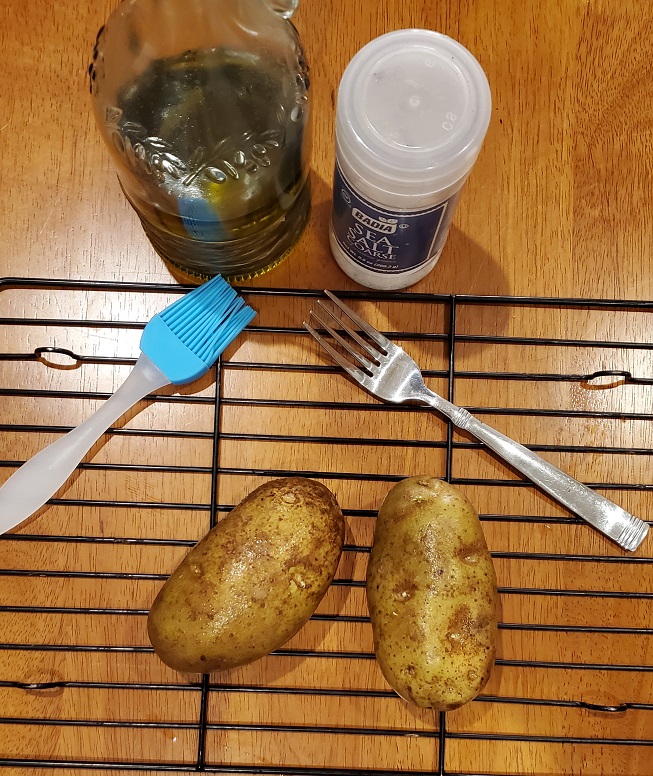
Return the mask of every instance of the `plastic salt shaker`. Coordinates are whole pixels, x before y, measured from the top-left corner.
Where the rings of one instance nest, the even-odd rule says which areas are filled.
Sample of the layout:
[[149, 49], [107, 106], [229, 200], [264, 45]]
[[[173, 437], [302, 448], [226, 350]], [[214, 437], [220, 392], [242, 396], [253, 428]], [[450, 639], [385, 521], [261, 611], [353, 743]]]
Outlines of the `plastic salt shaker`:
[[401, 289], [422, 279], [433, 269], [441, 254], [461, 190], [477, 158], [489, 124], [491, 109], [491, 96], [487, 78], [474, 56], [458, 42], [432, 30], [408, 29], [388, 33], [367, 44], [352, 59], [344, 73], [339, 86], [336, 116], [336, 159], [330, 241], [335, 260], [350, 277], [361, 285], [380, 290]]

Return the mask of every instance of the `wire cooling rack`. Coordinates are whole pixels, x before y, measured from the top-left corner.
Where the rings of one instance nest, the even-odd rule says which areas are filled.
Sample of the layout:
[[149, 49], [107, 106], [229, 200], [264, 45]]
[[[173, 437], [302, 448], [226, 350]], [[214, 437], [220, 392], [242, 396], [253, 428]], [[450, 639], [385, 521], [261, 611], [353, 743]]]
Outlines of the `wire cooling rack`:
[[[653, 714], [653, 562], [649, 541], [634, 555], [625, 554], [424, 408], [386, 406], [362, 393], [325, 361], [300, 324], [319, 293], [307, 290], [242, 289], [260, 315], [201, 384], [149, 397], [94, 450], [69, 483], [36, 518], [0, 539], [0, 769], [15, 773], [103, 771], [138, 773], [163, 771], [330, 776], [337, 774], [651, 774]], [[653, 363], [649, 338], [653, 302], [338, 292], [416, 357], [430, 386], [553, 461], [639, 516], [650, 521]], [[336, 492], [348, 522], [347, 543], [337, 578], [311, 622], [281, 650], [249, 667], [209, 676], [181, 676], [159, 662], [146, 640], [145, 619], [155, 592], [192, 544], [251, 489], [274, 476], [315, 476]], [[389, 487], [404, 477], [425, 472], [443, 477], [465, 491], [478, 509], [498, 573], [501, 603], [499, 655], [493, 676], [481, 697], [456, 712], [441, 715], [411, 709], [387, 687], [375, 663], [363, 581], [376, 511]], [[140, 332], [148, 318], [185, 289], [170, 285], [7, 279], [0, 281], [0, 465], [2, 480], [42, 446], [81, 421], [121, 383], [137, 357]]]

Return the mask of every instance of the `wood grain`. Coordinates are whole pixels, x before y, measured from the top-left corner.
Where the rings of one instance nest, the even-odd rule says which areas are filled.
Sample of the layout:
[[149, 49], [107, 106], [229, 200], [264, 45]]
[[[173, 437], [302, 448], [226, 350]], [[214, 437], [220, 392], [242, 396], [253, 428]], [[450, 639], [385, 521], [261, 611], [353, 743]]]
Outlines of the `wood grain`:
[[[468, 495], [481, 515], [501, 586], [499, 660], [482, 698], [447, 716], [443, 773], [648, 776], [651, 772], [653, 636], [651, 538], [633, 555], [625, 554], [462, 434], [453, 433], [448, 456], [448, 425], [429, 410], [385, 407], [334, 372], [302, 328], [312, 297], [251, 294], [259, 326], [230, 346], [220, 371], [191, 386], [142, 401], [103, 438], [50, 504], [0, 541], [0, 774], [87, 774], [87, 766], [100, 763], [107, 774], [197, 773], [200, 738], [208, 770], [279, 776], [310, 768], [438, 773], [440, 718], [408, 706], [391, 692], [375, 661], [363, 584], [376, 511], [395, 480], [423, 472], [451, 479]], [[412, 292], [647, 300], [653, 299], [653, 45], [653, 7], [633, 0], [391, 2], [302, 0], [295, 19], [311, 65], [314, 142], [312, 165], [313, 199], [310, 223], [290, 258], [249, 288], [361, 290], [339, 270], [328, 250], [335, 98], [341, 73], [356, 50], [380, 33], [415, 25], [456, 37], [476, 55], [489, 77], [494, 111], [485, 145], [464, 192], [438, 267], [399, 301], [357, 300], [357, 309], [415, 356], [433, 389], [446, 394], [453, 369], [456, 401], [646, 520], [651, 520], [651, 310], [457, 302], [454, 358], [449, 360], [449, 303], [411, 296]], [[116, 2], [80, 3], [6, 0], [0, 11], [0, 181], [0, 276], [174, 283], [120, 192], [114, 170], [93, 123], [85, 73], [97, 31]], [[147, 609], [165, 578], [210, 525], [212, 503], [220, 517], [258, 484], [287, 472], [314, 475], [334, 491], [347, 515], [347, 545], [335, 581], [312, 620], [283, 650], [249, 666], [211, 676], [206, 693], [206, 729], [200, 730], [201, 677], [180, 675], [163, 665], [150, 649], [145, 626]], [[0, 483], [24, 460], [83, 419], [122, 383], [137, 355], [141, 324], [178, 295], [168, 292], [24, 288], [0, 286], [0, 355], [0, 401]], [[29, 355], [40, 346], [67, 348], [85, 359], [36, 359]], [[595, 377], [605, 370], [630, 373], [630, 379]]]

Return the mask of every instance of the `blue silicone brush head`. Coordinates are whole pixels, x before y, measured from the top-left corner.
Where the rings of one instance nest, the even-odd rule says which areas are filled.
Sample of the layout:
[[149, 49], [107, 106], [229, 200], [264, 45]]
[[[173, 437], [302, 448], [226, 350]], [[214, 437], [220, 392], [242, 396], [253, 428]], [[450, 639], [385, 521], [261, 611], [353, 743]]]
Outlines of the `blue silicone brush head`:
[[224, 279], [218, 275], [190, 292], [151, 319], [144, 329], [140, 344], [141, 350], [164, 374], [173, 384], [184, 384], [196, 379], [206, 373], [224, 350], [243, 329], [252, 321], [256, 314]]

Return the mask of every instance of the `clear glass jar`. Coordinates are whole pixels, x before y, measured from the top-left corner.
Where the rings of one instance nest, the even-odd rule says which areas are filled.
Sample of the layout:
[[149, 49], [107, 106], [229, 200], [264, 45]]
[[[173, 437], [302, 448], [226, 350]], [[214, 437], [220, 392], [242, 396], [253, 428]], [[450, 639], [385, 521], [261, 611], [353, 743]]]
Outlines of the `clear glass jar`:
[[232, 281], [254, 277], [276, 266], [292, 250], [306, 223], [310, 207], [309, 177], [310, 117], [308, 68], [297, 31], [288, 19], [299, 0], [123, 0], [99, 32], [89, 70], [93, 105], [98, 127], [114, 159], [122, 189], [139, 216], [152, 245], [161, 256], [186, 275], [204, 277], [220, 274]]

